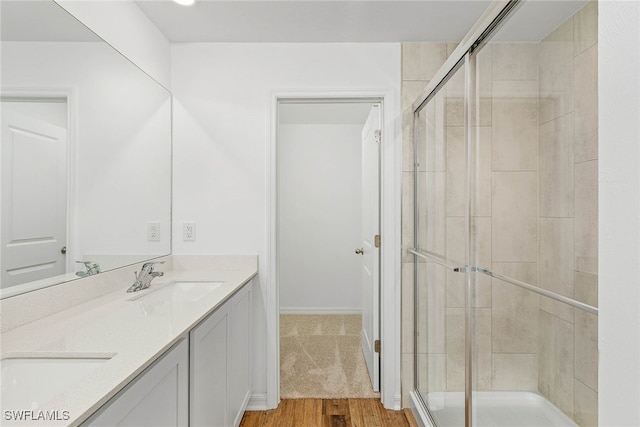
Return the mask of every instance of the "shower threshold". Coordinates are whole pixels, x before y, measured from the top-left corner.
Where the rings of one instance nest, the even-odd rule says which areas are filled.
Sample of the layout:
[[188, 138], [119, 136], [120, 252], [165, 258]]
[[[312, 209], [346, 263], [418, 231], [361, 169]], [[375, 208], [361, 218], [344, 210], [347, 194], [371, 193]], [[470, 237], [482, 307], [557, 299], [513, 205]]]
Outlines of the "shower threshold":
[[[576, 423], [552, 403], [543, 396], [535, 392], [525, 391], [482, 391], [473, 393], [473, 427], [579, 427]], [[464, 426], [464, 392], [433, 392], [427, 394], [426, 401], [432, 416], [436, 421], [439, 427], [453, 427]]]

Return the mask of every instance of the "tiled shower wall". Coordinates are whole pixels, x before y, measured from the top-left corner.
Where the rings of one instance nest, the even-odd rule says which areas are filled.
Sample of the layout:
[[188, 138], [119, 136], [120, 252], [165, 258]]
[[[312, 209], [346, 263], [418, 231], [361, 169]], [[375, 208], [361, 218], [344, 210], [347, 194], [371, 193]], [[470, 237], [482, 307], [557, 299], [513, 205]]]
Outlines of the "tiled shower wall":
[[[539, 110], [538, 114], [539, 144], [539, 212], [538, 285], [597, 307], [598, 201], [597, 156], [598, 152], [597, 129], [597, 3], [592, 1], [559, 27], [539, 44]], [[538, 389], [554, 403], [583, 426], [597, 426], [597, 316], [541, 298], [539, 316]]]
[[[498, 272], [597, 306], [597, 3], [591, 2], [539, 43], [491, 43], [478, 56], [480, 83], [479, 169], [477, 173], [476, 200], [473, 210], [473, 229], [484, 246], [477, 249], [480, 256], [475, 262]], [[487, 281], [485, 276], [479, 284], [474, 303], [476, 324], [475, 387], [484, 390], [538, 390], [583, 426], [597, 425], [597, 317], [535, 295], [498, 280]], [[403, 43], [403, 100], [404, 122], [403, 203], [403, 338], [402, 343], [403, 405], [408, 405], [408, 394], [413, 388], [413, 259], [405, 250], [413, 246], [413, 132], [411, 126], [411, 102], [417, 97], [455, 45]], [[453, 345], [461, 334], [459, 316], [460, 291], [447, 281], [446, 314], [447, 351], [442, 384], [448, 390], [462, 390], [464, 379], [462, 345]], [[445, 135], [447, 146], [456, 142], [455, 121], [446, 120]], [[447, 229], [456, 221], [447, 206]], [[448, 169], [454, 160], [447, 155]]]

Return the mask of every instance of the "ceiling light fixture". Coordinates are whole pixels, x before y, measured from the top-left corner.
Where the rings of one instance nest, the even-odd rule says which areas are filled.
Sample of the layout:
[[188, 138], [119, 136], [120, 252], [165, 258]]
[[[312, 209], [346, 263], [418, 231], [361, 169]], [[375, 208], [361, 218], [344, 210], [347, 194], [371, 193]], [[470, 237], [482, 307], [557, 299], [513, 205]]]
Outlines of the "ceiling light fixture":
[[194, 4], [195, 2], [195, 0], [172, 0], [176, 3], [183, 6], [190, 6]]

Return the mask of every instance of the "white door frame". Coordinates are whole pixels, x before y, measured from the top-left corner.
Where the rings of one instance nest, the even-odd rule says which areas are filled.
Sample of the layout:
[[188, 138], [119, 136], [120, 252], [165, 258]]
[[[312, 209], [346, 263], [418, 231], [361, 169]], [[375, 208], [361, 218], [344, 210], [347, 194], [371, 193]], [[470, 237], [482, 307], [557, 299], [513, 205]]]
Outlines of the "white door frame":
[[67, 215], [66, 240], [67, 248], [65, 269], [68, 273], [74, 270], [77, 253], [77, 243], [78, 235], [75, 227], [77, 216], [76, 165], [77, 145], [77, 89], [72, 87], [53, 88], [23, 87], [1, 89], [0, 99], [9, 101], [22, 99], [46, 102], [53, 99], [66, 99], [67, 109]]
[[380, 228], [381, 232], [380, 289], [381, 312], [380, 316], [381, 362], [381, 400], [385, 408], [399, 410], [401, 406], [400, 371], [401, 303], [400, 295], [401, 239], [401, 163], [402, 159], [400, 127], [397, 123], [401, 114], [395, 109], [398, 102], [393, 90], [377, 90], [344, 91], [334, 90], [275, 90], [270, 92], [268, 101], [269, 117], [269, 132], [267, 176], [268, 193], [267, 210], [267, 266], [265, 300], [266, 324], [266, 408], [276, 408], [280, 400], [279, 357], [279, 292], [277, 262], [277, 153], [278, 103], [283, 100], [362, 101], [377, 100], [382, 103], [382, 120], [383, 140], [381, 154], [381, 175], [380, 198], [381, 209]]

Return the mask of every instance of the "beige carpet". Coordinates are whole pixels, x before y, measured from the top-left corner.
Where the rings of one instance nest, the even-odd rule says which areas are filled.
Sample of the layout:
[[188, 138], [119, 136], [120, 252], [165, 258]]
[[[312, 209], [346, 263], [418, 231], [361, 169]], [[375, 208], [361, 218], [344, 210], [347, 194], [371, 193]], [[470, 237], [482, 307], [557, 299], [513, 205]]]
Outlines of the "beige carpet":
[[309, 398], [367, 398], [380, 397], [380, 393], [373, 392], [360, 345], [361, 315], [280, 315], [280, 390], [282, 399]]

